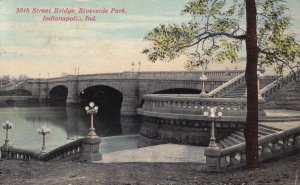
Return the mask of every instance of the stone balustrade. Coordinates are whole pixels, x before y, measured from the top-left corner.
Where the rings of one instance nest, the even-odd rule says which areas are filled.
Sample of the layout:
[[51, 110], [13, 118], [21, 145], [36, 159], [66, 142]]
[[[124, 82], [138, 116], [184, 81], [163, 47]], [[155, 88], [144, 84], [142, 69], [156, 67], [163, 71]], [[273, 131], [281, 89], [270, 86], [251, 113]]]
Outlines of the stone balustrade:
[[[196, 71], [186, 72], [188, 71], [163, 71], [159, 72], [132, 72], [110, 73], [93, 74], [77, 75], [69, 75], [65, 77], [58, 77], [46, 79], [47, 78], [40, 78], [28, 79], [27, 82], [53, 82], [64, 81], [68, 80], [69, 77], [78, 77], [79, 80], [88, 80], [92, 79], [96, 80], [101, 79], [121, 79], [128, 78], [151, 79], [174, 78], [178, 79], [182, 79], [182, 77], [189, 79], [193, 79], [197, 78], [197, 81], [200, 76], [201, 76], [202, 72]], [[228, 70], [226, 71], [205, 71], [204, 74], [208, 76], [221, 78], [219, 77], [229, 77], [231, 78], [239, 75], [244, 72], [241, 70]]]
[[39, 158], [44, 161], [48, 161], [69, 160], [69, 161], [76, 160], [80, 159], [80, 155], [82, 148], [82, 142], [84, 138], [82, 138], [64, 145], [60, 147], [46, 153]]
[[3, 146], [0, 148], [1, 154], [1, 158], [13, 160], [37, 160], [39, 159], [39, 155], [36, 153], [35, 152], [23, 149], [10, 147]]
[[241, 73], [241, 74], [232, 79], [215, 89], [208, 93], [207, 96], [212, 97], [219, 97], [236, 87], [241, 85], [245, 83], [245, 73]]
[[282, 78], [276, 80], [259, 91], [263, 98], [268, 98], [270, 97], [279, 90], [281, 89], [290, 83], [299, 79], [300, 75], [300, 69], [296, 70], [298, 71], [292, 72], [291, 72], [287, 75]]
[[149, 78], [154, 78], [152, 77], [161, 78], [182, 78], [182, 77], [190, 79], [195, 79], [195, 77], [198, 81], [198, 79], [202, 74], [203, 73], [207, 76], [212, 77], [218, 77], [218, 78], [226, 76], [226, 77], [229, 76], [232, 78], [232, 77], [237, 76], [242, 73], [244, 72], [240, 70], [229, 70], [227, 71], [206, 71], [204, 72], [198, 71], [184, 72], [180, 71], [164, 72], [141, 72], [139, 73], [139, 77], [140, 79]]
[[99, 152], [99, 148], [101, 140], [97, 137], [93, 138], [86, 137], [66, 144], [62, 146], [48, 152], [39, 153], [23, 149], [16, 148], [12, 147], [7, 147], [3, 146], [0, 148], [1, 152], [1, 158], [16, 160], [29, 160], [52, 161], [72, 161], [77, 160], [85, 162], [97, 161], [102, 159], [102, 155]]
[[[246, 98], [211, 98], [201, 97], [198, 95], [194, 95], [164, 94], [153, 94], [149, 95], [144, 95], [144, 103], [142, 108], [137, 111], [144, 116], [149, 116], [165, 118], [177, 118], [195, 120], [208, 120], [203, 114], [206, 110], [208, 110], [212, 107], [217, 107], [221, 111], [222, 111], [224, 116], [219, 121], [245, 121], [246, 109]], [[263, 116], [264, 114], [261, 108], [260, 111], [260, 115]]]
[[[296, 152], [300, 150], [300, 126], [293, 128], [289, 129], [276, 133], [262, 137], [258, 138], [259, 152], [259, 160], [261, 161], [269, 159], [278, 157], [282, 155], [286, 155], [290, 153]], [[206, 160], [206, 171], [214, 171], [216, 172], [221, 171], [225, 171], [245, 166], [246, 164], [246, 148], [245, 142], [237, 145], [223, 149], [217, 148], [209, 148], [209, 147], [205, 150]]]
[[4, 85], [0, 87], [2, 91], [3, 90], [6, 90], [8, 88], [12, 88], [16, 85], [15, 84], [14, 82], [9, 82], [9, 83]]

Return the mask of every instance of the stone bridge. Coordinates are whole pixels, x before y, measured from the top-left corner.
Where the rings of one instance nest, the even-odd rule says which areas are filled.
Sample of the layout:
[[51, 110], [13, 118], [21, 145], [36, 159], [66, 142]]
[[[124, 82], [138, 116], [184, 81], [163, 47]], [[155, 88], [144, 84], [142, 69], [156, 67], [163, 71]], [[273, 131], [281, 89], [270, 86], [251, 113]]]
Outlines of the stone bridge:
[[[125, 122], [137, 122], [133, 120], [137, 118], [137, 110], [143, 103], [143, 95], [148, 94], [154, 94], [158, 93], [163, 94], [183, 94], [200, 94], [202, 84], [199, 79], [202, 73], [203, 72], [193, 72], [180, 71], [176, 72], [128, 72], [85, 75], [72, 75], [64, 77], [44, 79], [30, 79], [18, 87], [20, 89], [24, 89], [31, 92], [32, 94], [31, 98], [38, 99], [38, 103], [49, 102], [86, 105], [88, 101], [93, 101], [101, 107], [109, 109], [113, 108], [120, 111], [121, 116], [131, 117], [128, 121], [121, 120], [123, 130], [130, 130], [133, 128], [126, 128], [132, 126], [138, 128], [133, 124], [125, 126]], [[206, 71], [204, 75], [208, 75], [208, 79], [205, 83], [205, 91], [208, 92], [223, 84], [229, 80], [241, 74], [244, 71], [236, 70], [228, 70], [226, 71]]]

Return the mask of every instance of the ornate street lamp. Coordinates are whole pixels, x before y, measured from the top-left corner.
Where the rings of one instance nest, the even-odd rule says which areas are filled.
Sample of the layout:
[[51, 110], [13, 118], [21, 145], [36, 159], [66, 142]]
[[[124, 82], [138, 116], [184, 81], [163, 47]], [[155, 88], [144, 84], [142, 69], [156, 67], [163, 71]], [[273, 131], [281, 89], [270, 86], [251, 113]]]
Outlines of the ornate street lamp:
[[201, 96], [205, 96], [206, 95], [205, 88], [205, 80], [206, 82], [208, 78], [203, 72], [200, 78], [200, 81], [202, 81], [202, 89], [200, 95]]
[[223, 114], [221, 111], [217, 112], [217, 107], [214, 107], [210, 108], [209, 112], [207, 111], [204, 112], [204, 116], [207, 117], [213, 118], [212, 119], [211, 134], [209, 146], [207, 147], [215, 148], [217, 149], [218, 147], [216, 143], [215, 132], [215, 121], [217, 118], [221, 118]]
[[88, 137], [93, 138], [98, 137], [96, 133], [95, 134], [95, 129], [93, 123], [93, 115], [97, 113], [98, 111], [98, 107], [97, 105], [96, 107], [94, 102], [90, 102], [88, 107], [87, 105], [85, 108], [85, 109], [88, 115], [89, 113], [91, 116], [91, 126], [89, 130]]
[[45, 127], [47, 126], [42, 126], [42, 128], [38, 128], [37, 130], [39, 135], [40, 133], [43, 137], [43, 139], [42, 152], [44, 152], [45, 148], [46, 150], [45, 141], [45, 135], [50, 134], [50, 130], [51, 132], [50, 128]]
[[7, 120], [6, 122], [2, 124], [4, 130], [5, 128], [6, 130], [6, 137], [5, 142], [3, 146], [4, 146], [8, 147], [9, 145], [8, 134], [8, 130], [11, 129], [12, 129], [13, 124]]

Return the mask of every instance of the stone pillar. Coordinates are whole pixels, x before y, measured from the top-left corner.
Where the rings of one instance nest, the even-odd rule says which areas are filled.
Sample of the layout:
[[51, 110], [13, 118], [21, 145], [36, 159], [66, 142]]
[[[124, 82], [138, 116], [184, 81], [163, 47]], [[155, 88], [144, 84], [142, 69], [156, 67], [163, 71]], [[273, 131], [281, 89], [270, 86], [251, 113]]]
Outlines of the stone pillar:
[[50, 94], [49, 84], [48, 86], [48, 81], [47, 81], [43, 79], [42, 79], [40, 83], [39, 90], [39, 102], [42, 103], [46, 103], [47, 101], [47, 99], [48, 101], [50, 97], [49, 92]]
[[220, 155], [221, 153], [219, 147], [207, 147], [204, 152], [204, 153], [206, 157], [206, 164], [204, 170], [208, 172], [217, 172], [221, 171], [220, 162]]
[[67, 104], [77, 104], [79, 102], [78, 91], [78, 76], [68, 76], [68, 83], [67, 88], [68, 86], [68, 91]]
[[121, 119], [122, 133], [125, 134], [131, 134], [138, 133], [138, 132], [140, 125], [140, 121], [139, 117], [137, 113], [138, 103], [139, 105], [139, 99], [138, 94], [139, 96], [138, 88], [138, 84], [137, 77], [132, 74], [133, 76], [127, 76], [128, 80], [123, 83], [124, 85], [122, 89], [123, 96], [123, 100], [121, 110]]
[[30, 101], [33, 101], [30, 103], [39, 103], [40, 97], [40, 81], [37, 79], [31, 79], [27, 81], [27, 90], [31, 92], [32, 94], [32, 98], [34, 98]]
[[101, 149], [99, 149], [101, 141], [102, 140], [98, 137], [97, 137], [89, 138], [91, 137], [87, 137], [83, 139], [81, 150], [80, 161], [85, 162], [89, 162], [102, 160], [102, 155], [99, 150]]
[[9, 150], [13, 147], [9, 145], [4, 145], [0, 147], [1, 154], [0, 158], [1, 156], [1, 159], [9, 159]]
[[138, 113], [137, 115], [138, 100], [138, 96], [126, 95], [124, 96], [123, 97], [123, 101], [121, 109], [121, 118], [122, 133], [125, 134], [131, 134], [138, 133], [138, 132], [140, 125], [140, 121]]

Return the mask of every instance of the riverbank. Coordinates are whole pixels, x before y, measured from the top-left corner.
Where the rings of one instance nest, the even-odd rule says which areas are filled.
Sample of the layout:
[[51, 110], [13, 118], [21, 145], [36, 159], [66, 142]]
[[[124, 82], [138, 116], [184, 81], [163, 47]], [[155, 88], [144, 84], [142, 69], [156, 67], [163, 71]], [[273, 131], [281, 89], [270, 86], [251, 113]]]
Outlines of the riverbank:
[[258, 169], [251, 171], [243, 169], [231, 172], [216, 174], [209, 174], [202, 172], [203, 165], [192, 163], [117, 163], [95, 164], [91, 164], [72, 162], [48, 162], [20, 161], [6, 160], [0, 161], [0, 184], [11, 185], [62, 185], [76, 185], [123, 184], [198, 184], [204, 185], [207, 184], [226, 185], [224, 184], [239, 185], [296, 185], [300, 184], [300, 153], [293, 156], [279, 160], [274, 160], [264, 164]]

